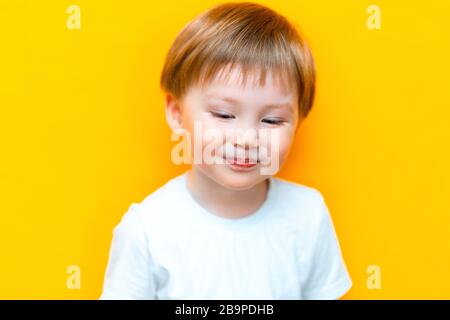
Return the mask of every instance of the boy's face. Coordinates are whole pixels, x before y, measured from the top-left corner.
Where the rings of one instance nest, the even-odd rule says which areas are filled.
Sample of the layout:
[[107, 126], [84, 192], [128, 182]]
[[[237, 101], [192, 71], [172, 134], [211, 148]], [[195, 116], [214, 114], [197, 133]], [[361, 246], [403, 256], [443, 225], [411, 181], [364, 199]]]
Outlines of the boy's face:
[[[188, 131], [191, 137], [191, 152], [193, 169], [198, 170], [216, 182], [230, 189], [241, 190], [250, 188], [279, 171], [287, 156], [293, 141], [297, 126], [299, 125], [297, 91], [276, 82], [269, 71], [266, 76], [265, 86], [260, 87], [249, 78], [245, 86], [242, 86], [238, 80], [239, 73], [234, 69], [227, 81], [218, 78], [204, 87], [191, 86], [181, 101], [177, 102], [167, 95], [166, 116], [172, 129], [182, 128]], [[196, 163], [193, 153], [201, 151], [201, 163]], [[218, 161], [206, 163], [203, 158], [209, 154]], [[268, 160], [272, 160], [270, 164], [266, 164]]]

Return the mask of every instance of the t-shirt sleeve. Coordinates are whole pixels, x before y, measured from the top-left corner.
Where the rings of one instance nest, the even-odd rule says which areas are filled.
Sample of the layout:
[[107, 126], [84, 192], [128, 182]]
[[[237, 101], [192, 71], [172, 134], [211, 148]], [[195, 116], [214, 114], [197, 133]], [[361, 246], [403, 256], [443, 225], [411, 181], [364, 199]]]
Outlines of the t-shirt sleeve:
[[110, 249], [108, 262], [104, 278], [103, 290], [99, 300], [155, 299], [155, 280], [153, 274], [153, 263], [152, 258], [148, 249], [147, 240], [142, 222], [140, 220], [137, 204], [133, 204], [125, 214], [120, 222], [113, 230], [113, 237]]
[[304, 298], [312, 300], [329, 300], [338, 299], [346, 293], [352, 286], [352, 282], [343, 259], [339, 243], [328, 208], [321, 194], [317, 191], [319, 198], [320, 207], [319, 212], [319, 219], [313, 245], [311, 267], [306, 281], [302, 289]]

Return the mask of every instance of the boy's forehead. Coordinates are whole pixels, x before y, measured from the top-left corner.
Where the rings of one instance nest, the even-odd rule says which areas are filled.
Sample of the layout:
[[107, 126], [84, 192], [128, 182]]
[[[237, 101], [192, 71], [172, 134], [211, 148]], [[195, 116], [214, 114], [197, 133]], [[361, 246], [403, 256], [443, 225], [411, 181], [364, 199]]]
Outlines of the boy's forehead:
[[295, 97], [295, 91], [290, 85], [286, 78], [281, 78], [275, 77], [273, 73], [269, 71], [266, 74], [265, 80], [263, 85], [260, 85], [259, 80], [259, 71], [250, 73], [245, 82], [243, 82], [242, 73], [237, 67], [227, 72], [219, 72], [213, 80], [205, 85], [201, 88], [202, 94], [207, 98], [215, 97], [223, 95], [258, 96], [269, 97], [281, 99], [290, 99]]

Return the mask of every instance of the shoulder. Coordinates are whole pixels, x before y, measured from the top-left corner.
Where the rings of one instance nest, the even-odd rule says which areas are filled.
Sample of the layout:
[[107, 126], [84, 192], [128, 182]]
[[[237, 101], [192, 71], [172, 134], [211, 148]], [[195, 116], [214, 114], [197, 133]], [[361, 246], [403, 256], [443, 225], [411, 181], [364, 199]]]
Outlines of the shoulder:
[[321, 225], [329, 219], [329, 212], [322, 193], [316, 188], [292, 181], [287, 180], [282, 178], [274, 177], [276, 185], [276, 199], [278, 211], [277, 213], [287, 217], [299, 233], [307, 237], [312, 237], [321, 227]]
[[131, 203], [127, 210], [123, 215], [119, 224], [116, 228], [120, 227], [124, 229], [129, 229], [131, 233], [133, 230], [138, 228], [145, 231], [153, 230], [155, 233], [167, 226], [168, 228], [175, 221], [174, 216], [180, 213], [178, 206], [181, 204], [181, 201], [177, 201], [177, 196], [180, 196], [181, 180], [181, 174], [171, 179], [148, 195], [141, 201]]
[[313, 187], [309, 186], [296, 182], [287, 180], [283, 178], [275, 177], [272, 179], [275, 181], [277, 189], [277, 195], [279, 200], [282, 204], [291, 206], [292, 209], [296, 208], [300, 208], [304, 211], [312, 211], [321, 210], [324, 204], [324, 198], [321, 192], [317, 189]]
[[169, 208], [175, 204], [179, 202], [177, 198], [179, 197], [183, 187], [183, 175], [178, 175], [168, 180], [168, 181], [148, 195], [140, 202], [136, 204], [140, 209], [140, 210], [144, 212], [150, 209], [165, 209]]

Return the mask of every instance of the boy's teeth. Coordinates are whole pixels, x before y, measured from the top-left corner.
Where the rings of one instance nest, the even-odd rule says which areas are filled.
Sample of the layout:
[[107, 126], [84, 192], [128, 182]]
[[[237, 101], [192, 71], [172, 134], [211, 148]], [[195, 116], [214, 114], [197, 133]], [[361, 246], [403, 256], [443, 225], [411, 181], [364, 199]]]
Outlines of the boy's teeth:
[[239, 163], [247, 163], [254, 162], [256, 161], [252, 161], [249, 159], [236, 159], [235, 161]]

